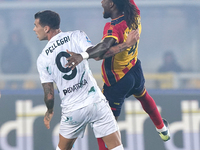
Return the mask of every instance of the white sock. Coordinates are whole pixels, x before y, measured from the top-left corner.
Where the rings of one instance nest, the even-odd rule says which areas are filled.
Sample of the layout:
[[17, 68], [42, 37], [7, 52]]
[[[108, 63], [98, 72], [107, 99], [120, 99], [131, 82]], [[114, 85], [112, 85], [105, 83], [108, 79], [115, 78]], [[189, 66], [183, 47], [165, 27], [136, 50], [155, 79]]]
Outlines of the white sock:
[[56, 150], [62, 150], [57, 146]]
[[163, 132], [167, 130], [167, 128], [164, 124], [163, 128], [159, 129], [156, 128], [157, 131], [159, 132]]
[[123, 145], [122, 144], [118, 146], [110, 150], [124, 150]]

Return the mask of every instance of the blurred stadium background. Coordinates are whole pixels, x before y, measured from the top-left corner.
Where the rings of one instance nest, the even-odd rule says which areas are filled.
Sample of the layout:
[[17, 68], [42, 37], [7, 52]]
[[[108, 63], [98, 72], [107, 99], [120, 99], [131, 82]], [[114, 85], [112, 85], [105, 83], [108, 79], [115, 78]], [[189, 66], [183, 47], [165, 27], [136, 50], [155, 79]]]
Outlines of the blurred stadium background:
[[[140, 39], [139, 50], [139, 58], [142, 62], [143, 69], [146, 80], [146, 87], [158, 105], [163, 117], [166, 117], [172, 125], [172, 141], [164, 143], [159, 139], [150, 120], [142, 110], [137, 101], [132, 96], [127, 100], [124, 106], [122, 115], [119, 122], [122, 133], [123, 142], [126, 150], [200, 150], [200, 111], [199, 107], [200, 97], [200, 24], [200, 0], [135, 0], [141, 12], [142, 32]], [[47, 41], [40, 42], [37, 38], [33, 30], [34, 24], [34, 15], [36, 12], [48, 9], [58, 12], [61, 17], [61, 30], [64, 31], [77, 30], [77, 29], [85, 31], [92, 41], [93, 44], [97, 44], [101, 40], [104, 24], [110, 20], [103, 19], [102, 14], [101, 0], [16, 0], [0, 0], [0, 89], [1, 93], [0, 106], [0, 150], [53, 150], [57, 143], [58, 124], [60, 115], [59, 100], [56, 105], [56, 111], [55, 115], [59, 115], [53, 120], [53, 129], [47, 131], [43, 126], [43, 115], [45, 111], [42, 89], [36, 67], [36, 60], [45, 45]], [[169, 51], [173, 52], [177, 63], [182, 67], [181, 71], [158, 72], [163, 62], [164, 58], [164, 54]], [[91, 132], [91, 128], [87, 130], [88, 135], [82, 140], [78, 141], [74, 148], [78, 150], [96, 150], [96, 142]], [[91, 69], [100, 87], [103, 85], [100, 68], [101, 66], [101, 61], [89, 60]], [[16, 33], [17, 39], [21, 38], [19, 46], [13, 45], [12, 33]], [[25, 55], [25, 51], [20, 51], [21, 46], [30, 53], [30, 57]], [[18, 63], [21, 67], [14, 72]], [[5, 51], [9, 51], [8, 55], [4, 55]], [[9, 46], [15, 49], [14, 51], [10, 50]], [[29, 68], [25, 69], [26, 64]], [[5, 63], [7, 67], [3, 66]]]

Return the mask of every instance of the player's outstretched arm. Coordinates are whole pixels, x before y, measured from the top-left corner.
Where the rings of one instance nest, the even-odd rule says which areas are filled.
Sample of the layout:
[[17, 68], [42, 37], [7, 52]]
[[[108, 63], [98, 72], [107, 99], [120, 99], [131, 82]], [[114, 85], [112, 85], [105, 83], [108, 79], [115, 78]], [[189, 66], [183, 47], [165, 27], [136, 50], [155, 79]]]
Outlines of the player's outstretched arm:
[[111, 37], [108, 38], [106, 38], [101, 42], [97, 44], [97, 45], [93, 47], [89, 47], [86, 51], [87, 52], [83, 52], [79, 54], [73, 52], [69, 52], [67, 49], [67, 51], [71, 56], [67, 58], [68, 62], [65, 66], [66, 68], [67, 66], [73, 69], [84, 59], [86, 59], [100, 57], [106, 53], [104, 52], [107, 52], [111, 46], [115, 44], [116, 41], [117, 40]]
[[44, 101], [46, 105], [47, 109], [47, 113], [46, 111], [44, 118], [44, 123], [47, 129], [51, 128], [50, 127], [50, 122], [53, 116], [54, 99], [54, 91], [53, 82], [49, 82], [51, 83], [44, 83], [42, 84], [44, 92]]

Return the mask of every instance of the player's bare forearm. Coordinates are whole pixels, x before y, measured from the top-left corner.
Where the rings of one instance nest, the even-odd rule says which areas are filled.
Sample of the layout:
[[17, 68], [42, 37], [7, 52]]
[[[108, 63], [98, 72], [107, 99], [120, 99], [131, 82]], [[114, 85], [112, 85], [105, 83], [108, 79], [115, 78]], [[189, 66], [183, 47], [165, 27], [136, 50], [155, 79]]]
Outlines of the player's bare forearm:
[[85, 51], [89, 54], [89, 58], [92, 58], [101, 57], [108, 51], [111, 46], [115, 44], [116, 40], [116, 39], [109, 37], [110, 38], [106, 38], [100, 43], [99, 43], [95, 46], [91, 48], [87, 49], [87, 51]]
[[109, 48], [106, 48], [108, 47], [104, 44], [106, 43], [100, 43], [95, 46], [95, 47], [87, 49], [87, 51], [85, 51], [89, 54], [89, 58], [94, 58], [102, 56]]
[[121, 52], [128, 48], [126, 43], [121, 43], [123, 44], [119, 44], [110, 48], [103, 56], [102, 59], [104, 59], [115, 55], [116, 54]]
[[48, 110], [49, 113], [53, 113], [54, 101], [54, 90], [53, 83], [51, 82], [49, 83], [44, 83], [42, 84], [44, 92], [44, 101]]
[[[102, 42], [100, 44], [99, 42], [96, 46], [92, 47], [89, 47], [86, 52], [87, 52], [89, 57], [88, 58], [88, 59], [91, 58], [101, 57], [104, 53], [105, 54], [110, 47], [110, 45], [108, 48], [108, 45], [106, 43]], [[67, 58], [67, 62], [68, 61], [66, 65], [65, 66], [65, 67], [69, 67], [72, 68], [72, 71], [81, 61], [82, 63], [83, 57], [82, 58], [81, 54], [76, 53], [72, 52], [69, 52], [67, 49], [67, 51], [71, 56]]]

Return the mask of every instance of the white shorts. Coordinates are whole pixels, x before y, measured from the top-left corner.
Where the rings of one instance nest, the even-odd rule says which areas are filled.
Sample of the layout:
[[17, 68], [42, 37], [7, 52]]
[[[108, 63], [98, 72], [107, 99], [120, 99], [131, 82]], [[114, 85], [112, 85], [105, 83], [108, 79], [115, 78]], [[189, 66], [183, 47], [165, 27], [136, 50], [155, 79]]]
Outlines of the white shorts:
[[106, 136], [119, 130], [118, 126], [113, 114], [107, 101], [105, 100], [101, 100], [100, 102], [94, 103], [87, 106], [83, 108], [64, 114], [63, 113], [61, 117], [60, 128], [60, 134], [64, 137], [68, 139], [71, 139], [79, 137], [83, 138], [87, 124], [90, 124], [94, 132], [94, 134], [96, 138], [100, 138]]

